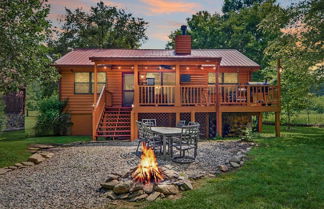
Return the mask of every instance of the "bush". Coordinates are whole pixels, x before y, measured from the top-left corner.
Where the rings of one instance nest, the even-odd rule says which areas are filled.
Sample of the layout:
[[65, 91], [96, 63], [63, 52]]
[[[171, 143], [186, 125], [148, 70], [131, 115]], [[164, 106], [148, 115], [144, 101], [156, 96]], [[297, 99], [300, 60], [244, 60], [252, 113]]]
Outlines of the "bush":
[[72, 126], [70, 115], [64, 112], [64, 110], [67, 104], [67, 101], [59, 101], [56, 96], [52, 96], [42, 100], [39, 104], [39, 116], [37, 117], [36, 130], [36, 134], [39, 135], [67, 135], [70, 127]]
[[7, 119], [6, 121], [5, 106], [2, 94], [0, 92], [0, 133], [5, 129], [6, 123]]

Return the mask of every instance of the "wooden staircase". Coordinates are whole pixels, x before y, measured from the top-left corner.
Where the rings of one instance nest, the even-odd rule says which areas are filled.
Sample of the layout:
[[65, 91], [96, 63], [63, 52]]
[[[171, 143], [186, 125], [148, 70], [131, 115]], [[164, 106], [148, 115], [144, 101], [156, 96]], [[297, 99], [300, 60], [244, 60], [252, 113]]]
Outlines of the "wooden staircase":
[[126, 107], [106, 107], [101, 119], [97, 130], [96, 137], [104, 137], [108, 139], [113, 139], [129, 140], [131, 136], [131, 114], [132, 108]]

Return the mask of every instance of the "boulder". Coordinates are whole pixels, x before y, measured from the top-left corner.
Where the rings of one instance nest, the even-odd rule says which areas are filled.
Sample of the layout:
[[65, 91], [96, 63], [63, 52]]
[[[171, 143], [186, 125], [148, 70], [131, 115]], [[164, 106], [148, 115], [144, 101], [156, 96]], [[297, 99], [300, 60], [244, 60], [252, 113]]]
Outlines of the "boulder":
[[138, 191], [131, 193], [129, 196], [130, 199], [134, 198], [141, 195], [145, 193], [143, 190], [138, 190]]
[[3, 175], [11, 170], [11, 169], [4, 168], [0, 168], [0, 175]]
[[115, 194], [123, 194], [129, 192], [131, 184], [131, 181], [127, 181], [129, 182], [121, 182], [114, 186], [113, 190]]
[[221, 165], [217, 167], [223, 172], [227, 172], [228, 171], [228, 167], [225, 165]]
[[176, 171], [165, 168], [163, 171], [164, 174], [170, 179], [174, 178], [178, 178], [179, 175], [178, 174]]
[[118, 199], [125, 199], [129, 198], [129, 193], [124, 193], [126, 194], [120, 194], [122, 195], [118, 196]]
[[116, 180], [111, 180], [113, 181], [103, 183], [102, 182], [101, 187], [105, 189], [111, 190], [120, 182]]
[[130, 192], [134, 192], [140, 190], [144, 189], [143, 188], [143, 184], [139, 183], [134, 183], [131, 185]]
[[109, 174], [106, 181], [107, 182], [114, 180], [118, 180], [119, 178], [119, 176], [113, 174]]
[[25, 166], [34, 166], [36, 164], [32, 162], [22, 162], [21, 164]]
[[233, 168], [237, 168], [241, 166], [237, 163], [235, 162], [230, 162], [230, 164]]
[[156, 189], [156, 191], [160, 192], [166, 195], [178, 194], [179, 192], [179, 190], [177, 186], [169, 184], [161, 184], [157, 185], [155, 189]]
[[44, 161], [45, 159], [42, 155], [35, 153], [37, 154], [34, 154], [28, 158], [28, 161], [32, 162], [36, 164], [38, 164]]
[[158, 192], [153, 192], [153, 193], [149, 195], [146, 199], [148, 201], [153, 201], [157, 199], [160, 195], [162, 193]]
[[17, 166], [9, 166], [8, 169], [14, 170], [18, 168]]
[[36, 145], [32, 145], [31, 148], [46, 149], [54, 148], [55, 147], [51, 145], [41, 144], [34, 144]]
[[229, 161], [229, 162], [233, 162], [238, 163], [240, 162], [240, 157], [236, 156], [232, 157]]
[[24, 166], [24, 165], [20, 163], [16, 163], [15, 166], [18, 168], [23, 168], [27, 166]]
[[117, 197], [114, 193], [113, 191], [110, 191], [105, 194], [107, 194], [107, 198], [111, 199], [112, 200], [116, 200], [117, 198]]
[[193, 188], [193, 187], [190, 181], [188, 180], [181, 180], [183, 181], [179, 181], [177, 184], [180, 188], [182, 191], [192, 190]]
[[149, 196], [148, 195], [144, 193], [144, 194], [141, 195], [133, 198], [128, 201], [132, 201], [130, 202], [140, 201], [145, 199]]
[[40, 152], [42, 153], [38, 153], [43, 157], [46, 158], [50, 158], [54, 156], [54, 153], [46, 152]]
[[148, 194], [152, 193], [153, 191], [153, 189], [154, 185], [150, 183], [149, 184], [145, 184], [143, 187], [144, 192]]
[[244, 161], [240, 161], [240, 165], [241, 167], [244, 163]]

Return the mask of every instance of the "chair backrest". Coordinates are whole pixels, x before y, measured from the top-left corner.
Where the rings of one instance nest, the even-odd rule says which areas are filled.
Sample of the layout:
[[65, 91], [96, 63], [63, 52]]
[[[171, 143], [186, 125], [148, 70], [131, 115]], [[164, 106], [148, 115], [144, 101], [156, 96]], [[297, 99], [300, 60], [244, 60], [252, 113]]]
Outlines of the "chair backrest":
[[157, 126], [156, 119], [142, 119], [142, 123], [144, 123], [148, 125], [149, 126], [153, 126], [153, 127]]
[[185, 120], [181, 120], [177, 123], [176, 127], [179, 127], [180, 128], [186, 125], [186, 121]]
[[190, 125], [184, 126], [182, 127], [181, 138], [181, 143], [184, 144], [196, 144], [198, 142], [199, 138], [199, 133], [200, 133], [199, 129], [200, 125], [198, 124], [194, 124], [196, 125]]
[[190, 121], [188, 124], [189, 126], [192, 125], [199, 125], [199, 123], [197, 122]]
[[151, 129], [152, 126], [150, 125], [152, 124], [142, 123], [143, 130], [143, 134], [144, 138], [148, 140], [154, 137], [154, 135]]
[[138, 136], [140, 139], [144, 139], [145, 138], [144, 134], [144, 130], [143, 123], [139, 121], [136, 121], [137, 126], [138, 130]]

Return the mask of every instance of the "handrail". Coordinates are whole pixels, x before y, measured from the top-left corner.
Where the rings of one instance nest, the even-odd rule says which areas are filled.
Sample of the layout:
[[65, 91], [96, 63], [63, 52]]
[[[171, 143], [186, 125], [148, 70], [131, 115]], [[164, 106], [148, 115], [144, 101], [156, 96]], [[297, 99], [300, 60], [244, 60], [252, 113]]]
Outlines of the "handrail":
[[92, 134], [93, 140], [96, 140], [96, 132], [103, 114], [105, 107], [105, 93], [104, 95], [105, 89], [106, 88], [104, 85], [101, 91], [98, 99], [96, 103], [93, 108], [92, 117]]

